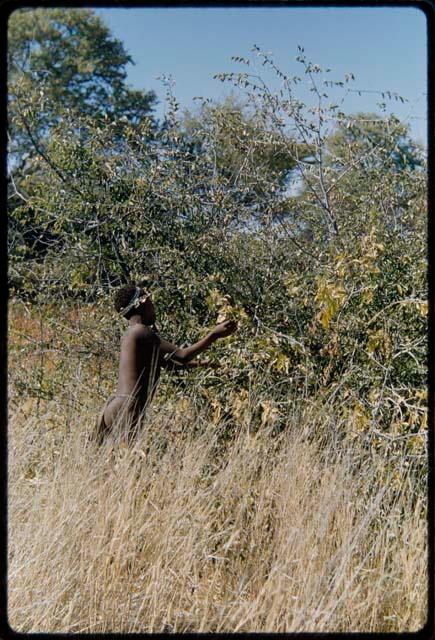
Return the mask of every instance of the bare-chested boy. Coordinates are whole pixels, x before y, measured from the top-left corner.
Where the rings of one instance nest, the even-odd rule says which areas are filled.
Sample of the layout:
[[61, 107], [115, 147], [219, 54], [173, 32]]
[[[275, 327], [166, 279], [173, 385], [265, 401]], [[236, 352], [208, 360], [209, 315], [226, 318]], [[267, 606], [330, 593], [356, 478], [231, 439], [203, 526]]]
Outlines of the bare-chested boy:
[[231, 335], [236, 329], [236, 322], [229, 320], [218, 324], [208, 335], [189, 347], [180, 348], [160, 338], [155, 328], [156, 316], [150, 292], [143, 288], [132, 285], [126, 285], [115, 292], [114, 305], [117, 312], [128, 320], [129, 325], [122, 338], [119, 367], [118, 384], [115, 392], [107, 401], [99, 417], [97, 424], [97, 437], [100, 444], [107, 435], [116, 441], [123, 440], [130, 441], [139, 430], [143, 419], [145, 410], [154, 395], [162, 366], [171, 369], [204, 365], [204, 361], [192, 360], [209, 347], [215, 340]]

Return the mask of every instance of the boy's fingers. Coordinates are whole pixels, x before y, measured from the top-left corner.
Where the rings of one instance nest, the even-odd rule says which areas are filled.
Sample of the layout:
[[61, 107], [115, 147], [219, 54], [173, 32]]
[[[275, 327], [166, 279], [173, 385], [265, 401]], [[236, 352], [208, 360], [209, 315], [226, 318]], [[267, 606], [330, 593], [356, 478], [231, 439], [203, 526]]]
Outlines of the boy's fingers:
[[234, 326], [237, 323], [232, 319], [228, 319], [230, 320], [225, 320], [223, 323], [226, 328], [230, 328]]

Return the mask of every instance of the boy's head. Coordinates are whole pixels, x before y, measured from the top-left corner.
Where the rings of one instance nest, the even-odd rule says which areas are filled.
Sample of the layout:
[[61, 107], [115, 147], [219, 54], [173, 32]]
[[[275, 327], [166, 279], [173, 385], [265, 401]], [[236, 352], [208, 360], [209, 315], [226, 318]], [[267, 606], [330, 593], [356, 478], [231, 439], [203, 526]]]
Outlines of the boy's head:
[[133, 284], [128, 284], [116, 290], [114, 297], [114, 305], [117, 312], [128, 320], [134, 315], [140, 315], [144, 324], [153, 324], [156, 318], [150, 292], [143, 287], [139, 287]]

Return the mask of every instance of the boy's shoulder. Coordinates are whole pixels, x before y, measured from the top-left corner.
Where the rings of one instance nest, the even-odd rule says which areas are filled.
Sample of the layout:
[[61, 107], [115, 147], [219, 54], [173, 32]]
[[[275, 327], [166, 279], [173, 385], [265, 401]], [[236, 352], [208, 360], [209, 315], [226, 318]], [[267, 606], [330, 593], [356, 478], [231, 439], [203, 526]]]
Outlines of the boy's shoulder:
[[160, 341], [156, 333], [147, 326], [142, 324], [137, 324], [128, 327], [124, 334], [124, 338], [129, 339], [135, 341], [137, 340], [143, 342], [158, 342]]

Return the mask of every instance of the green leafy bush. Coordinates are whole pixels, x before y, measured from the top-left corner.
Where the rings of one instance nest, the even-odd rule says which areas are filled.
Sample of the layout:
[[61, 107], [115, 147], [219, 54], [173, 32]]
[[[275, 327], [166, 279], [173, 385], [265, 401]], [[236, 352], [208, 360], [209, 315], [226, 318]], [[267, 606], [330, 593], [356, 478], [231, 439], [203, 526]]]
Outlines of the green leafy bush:
[[[323, 79], [329, 73], [307, 61], [302, 49], [298, 58], [318, 105], [312, 109], [296, 97], [301, 78], [288, 76], [276, 68], [272, 59], [256, 48], [253, 53], [283, 81], [276, 93], [255, 73], [220, 74], [219, 80], [231, 82], [246, 93], [241, 105], [204, 103], [196, 115], [181, 116], [171, 83], [166, 79], [168, 108], [166, 121], [157, 131], [149, 117], [135, 124], [122, 117], [95, 120], [82, 112], [68, 110], [51, 130], [43, 152], [34, 154], [35, 171], [23, 183], [27, 196], [10, 214], [10, 278], [13, 295], [45, 304], [55, 300], [58, 310], [78, 300], [100, 313], [101, 323], [92, 330], [112, 350], [120, 328], [110, 316], [110, 298], [113, 287], [153, 272], [156, 280], [156, 300], [162, 332], [178, 342], [190, 341], [221, 316], [238, 318], [240, 331], [213, 350], [220, 367], [219, 376], [197, 374], [197, 381], [211, 407], [236, 419], [243, 414], [243, 400], [253, 383], [270, 397], [258, 415], [259, 422], [279, 416], [279, 402], [285, 402], [290, 384], [308, 395], [320, 393], [341, 405], [343, 413], [354, 416], [370, 443], [382, 443], [392, 425], [421, 451], [424, 445], [426, 362], [426, 162], [423, 151], [410, 139], [405, 125], [392, 116], [347, 115], [328, 101], [327, 90], [337, 92], [353, 78], [338, 83]], [[288, 188], [296, 178], [298, 189]]]

